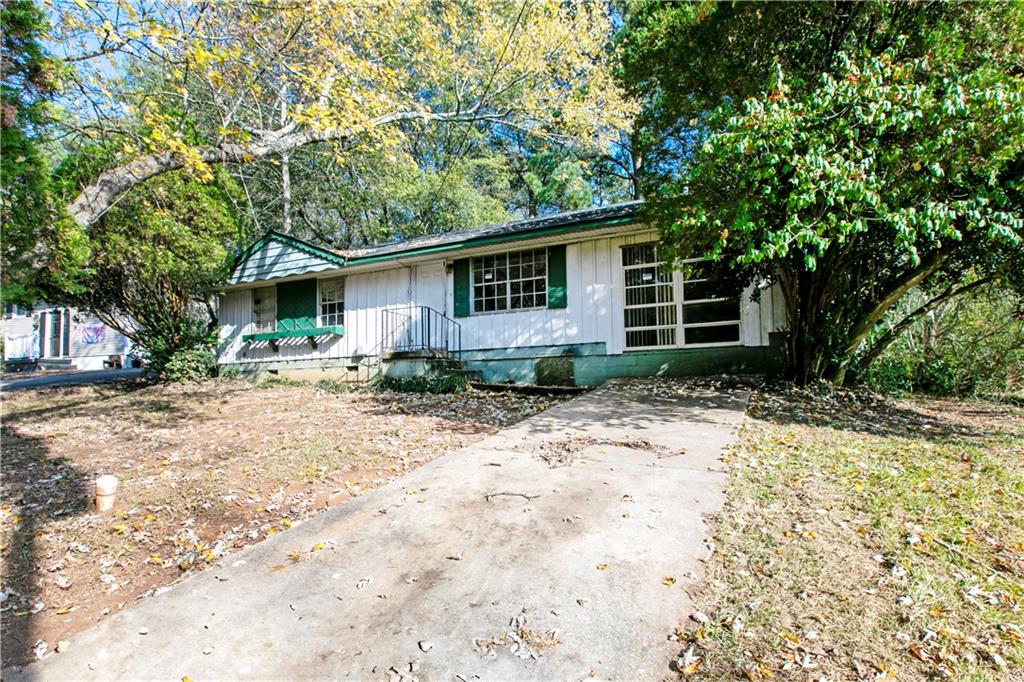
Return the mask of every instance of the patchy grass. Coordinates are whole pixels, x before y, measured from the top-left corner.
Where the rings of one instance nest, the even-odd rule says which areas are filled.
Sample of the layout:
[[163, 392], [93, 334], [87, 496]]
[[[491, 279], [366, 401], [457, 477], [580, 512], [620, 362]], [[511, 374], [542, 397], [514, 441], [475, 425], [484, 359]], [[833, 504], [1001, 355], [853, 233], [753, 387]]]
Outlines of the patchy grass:
[[739, 443], [726, 458], [732, 473], [725, 510], [716, 523], [715, 551], [708, 565], [706, 589], [699, 599], [711, 622], [685, 635], [680, 666], [705, 679], [939, 679], [988, 680], [1023, 679], [1024, 656], [1024, 408], [981, 401], [927, 400], [889, 401], [866, 395], [778, 390], [756, 392]]
[[[140, 383], [43, 389], [3, 394], [3, 452], [0, 515], [0, 556], [4, 565], [1, 591], [3, 665], [16, 664], [52, 649], [65, 637], [197, 570], [211, 566], [230, 553], [293, 526], [328, 507], [360, 495], [447, 452], [456, 450], [558, 402], [559, 398], [468, 391], [455, 395], [348, 392], [334, 383], [309, 384], [276, 380], [255, 386], [235, 379], [191, 385], [148, 385]], [[114, 513], [101, 515], [91, 511], [92, 480], [107, 472], [120, 478], [120, 488]]]

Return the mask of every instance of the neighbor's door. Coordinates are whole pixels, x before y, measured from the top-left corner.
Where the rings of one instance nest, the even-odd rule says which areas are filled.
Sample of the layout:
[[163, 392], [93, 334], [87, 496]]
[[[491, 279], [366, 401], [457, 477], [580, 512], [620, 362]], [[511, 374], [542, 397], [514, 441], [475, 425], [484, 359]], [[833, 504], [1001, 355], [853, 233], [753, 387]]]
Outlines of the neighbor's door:
[[47, 337], [48, 345], [46, 357], [52, 358], [56, 358], [61, 356], [63, 337], [63, 323], [64, 317], [61, 310], [54, 309], [47, 314], [47, 324], [48, 322]]

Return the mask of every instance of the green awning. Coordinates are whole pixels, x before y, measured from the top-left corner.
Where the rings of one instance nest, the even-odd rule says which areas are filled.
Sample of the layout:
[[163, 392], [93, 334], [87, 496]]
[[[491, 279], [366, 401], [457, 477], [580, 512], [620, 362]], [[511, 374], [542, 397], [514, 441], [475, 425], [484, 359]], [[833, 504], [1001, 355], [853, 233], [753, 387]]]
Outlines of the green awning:
[[265, 341], [274, 341], [289, 338], [313, 338], [325, 335], [344, 336], [344, 327], [339, 325], [333, 326], [284, 330], [242, 335], [242, 342]]

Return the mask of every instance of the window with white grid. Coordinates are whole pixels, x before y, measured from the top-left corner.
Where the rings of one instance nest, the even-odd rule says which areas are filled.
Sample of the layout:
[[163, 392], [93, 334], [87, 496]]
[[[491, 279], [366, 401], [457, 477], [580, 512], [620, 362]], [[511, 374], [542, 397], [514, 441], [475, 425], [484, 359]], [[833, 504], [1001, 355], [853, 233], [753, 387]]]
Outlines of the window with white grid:
[[675, 346], [677, 341], [677, 313], [672, 272], [665, 269], [662, 263], [657, 260], [654, 243], [623, 247], [622, 253], [625, 282], [625, 295], [624, 318], [627, 348], [642, 348]]
[[544, 248], [477, 257], [472, 260], [473, 312], [480, 313], [545, 307], [547, 303], [547, 254]]
[[700, 260], [687, 262], [686, 272], [672, 272], [658, 259], [655, 244], [642, 244], [623, 247], [622, 252], [625, 291], [624, 318], [626, 349], [633, 349], [728, 344], [739, 343], [739, 300], [718, 295]]
[[320, 316], [320, 326], [344, 326], [344, 277], [326, 280], [319, 280]]
[[275, 332], [276, 316], [276, 286], [271, 286], [253, 289], [253, 315], [254, 333]]

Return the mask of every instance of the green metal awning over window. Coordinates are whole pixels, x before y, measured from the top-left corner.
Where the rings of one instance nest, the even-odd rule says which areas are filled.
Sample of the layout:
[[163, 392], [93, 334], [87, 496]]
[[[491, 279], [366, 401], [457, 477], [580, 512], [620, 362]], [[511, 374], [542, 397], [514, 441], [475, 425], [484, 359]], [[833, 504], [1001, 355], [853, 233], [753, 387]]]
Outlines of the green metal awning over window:
[[322, 336], [343, 336], [345, 331], [343, 326], [338, 325], [334, 326], [300, 328], [242, 335], [243, 343], [266, 341], [276, 350], [277, 341], [290, 338], [308, 338], [312, 346], [316, 349], [316, 338]]
[[242, 337], [243, 342], [268, 341], [290, 338], [315, 337], [325, 335], [344, 336], [344, 326], [328, 326], [326, 327], [321, 327], [301, 329], [296, 329], [261, 333], [247, 334]]

